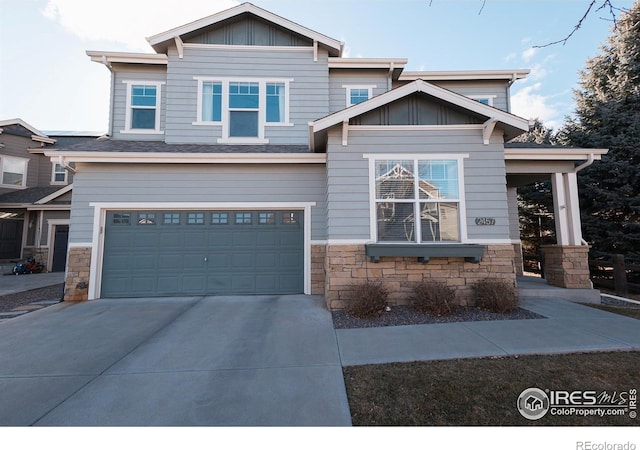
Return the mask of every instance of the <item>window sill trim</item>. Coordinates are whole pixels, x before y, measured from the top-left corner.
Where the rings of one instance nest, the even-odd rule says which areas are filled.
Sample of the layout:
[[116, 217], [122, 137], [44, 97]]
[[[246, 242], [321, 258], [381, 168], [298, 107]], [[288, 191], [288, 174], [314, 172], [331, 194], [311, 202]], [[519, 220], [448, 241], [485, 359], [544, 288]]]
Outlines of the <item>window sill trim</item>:
[[208, 121], [195, 121], [197, 122], [192, 122], [192, 125], [195, 126], [222, 126], [222, 122]]
[[164, 135], [164, 131], [158, 130], [139, 130], [131, 129], [129, 130], [120, 130], [121, 135], [122, 134], [137, 134], [156, 135]]
[[19, 190], [23, 190], [27, 188], [27, 186], [22, 186], [10, 185], [0, 184], [0, 188], [5, 189]]
[[433, 257], [455, 257], [464, 258], [466, 262], [479, 263], [482, 257], [485, 247], [484, 245], [475, 244], [445, 243], [413, 244], [409, 243], [374, 243], [365, 245], [366, 255], [370, 257], [372, 262], [376, 263], [380, 261], [380, 257], [416, 257], [419, 262], [426, 263]]
[[238, 144], [240, 145], [245, 144], [249, 145], [254, 144], [268, 144], [270, 140], [262, 138], [219, 138], [217, 141], [218, 144]]
[[265, 126], [268, 127], [292, 127], [296, 124], [292, 123], [288, 123], [272, 122], [265, 122]]

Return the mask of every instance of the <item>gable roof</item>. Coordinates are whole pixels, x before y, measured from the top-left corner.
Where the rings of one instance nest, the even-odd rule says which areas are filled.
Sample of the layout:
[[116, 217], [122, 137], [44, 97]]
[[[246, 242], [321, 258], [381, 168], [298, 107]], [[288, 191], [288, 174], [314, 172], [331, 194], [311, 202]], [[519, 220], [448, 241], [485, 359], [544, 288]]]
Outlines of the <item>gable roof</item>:
[[164, 52], [169, 42], [174, 42], [174, 38], [208, 27], [245, 13], [249, 13], [313, 40], [329, 48], [330, 56], [340, 56], [342, 52], [343, 43], [339, 41], [305, 27], [247, 2], [204, 18], [195, 21], [152, 36], [147, 38], [150, 45], [159, 53]]
[[505, 131], [505, 140], [509, 140], [529, 130], [530, 124], [528, 120], [493, 107], [485, 105], [477, 101], [419, 79], [367, 100], [309, 123], [311, 137], [313, 142], [313, 134], [320, 132], [341, 123], [417, 92], [426, 94], [471, 112], [476, 113], [487, 118], [486, 127], [498, 126]]
[[3, 128], [7, 127], [14, 126], [22, 127], [30, 136], [32, 140], [49, 144], [52, 144], [56, 142], [56, 140], [50, 138], [45, 134], [27, 123], [19, 118], [12, 119], [0, 120], [0, 134]]

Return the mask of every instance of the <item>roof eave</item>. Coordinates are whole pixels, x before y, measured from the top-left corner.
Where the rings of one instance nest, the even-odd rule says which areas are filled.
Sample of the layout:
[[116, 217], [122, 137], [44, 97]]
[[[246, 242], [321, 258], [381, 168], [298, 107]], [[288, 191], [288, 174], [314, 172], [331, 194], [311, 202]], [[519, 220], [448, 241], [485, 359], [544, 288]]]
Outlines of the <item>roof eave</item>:
[[86, 51], [86, 53], [91, 59], [91, 61], [103, 64], [110, 68], [112, 63], [135, 64], [167, 65], [168, 59], [167, 54], [139, 53], [118, 52], [98, 51]]
[[62, 157], [68, 162], [90, 163], [95, 162], [99, 163], [106, 162], [141, 163], [200, 164], [214, 163], [219, 164], [240, 164], [244, 163], [257, 164], [269, 164], [308, 163], [313, 164], [326, 162], [326, 155], [314, 153], [186, 153], [164, 152], [132, 152], [76, 151], [53, 150], [45, 151], [45, 155], [53, 160]]
[[513, 81], [526, 78], [531, 71], [528, 69], [516, 69], [512, 70], [478, 70], [456, 71], [409, 71], [402, 74], [399, 79], [402, 81], [412, 81], [417, 79], [421, 79], [427, 81], [453, 81], [476, 80], [496, 80]]

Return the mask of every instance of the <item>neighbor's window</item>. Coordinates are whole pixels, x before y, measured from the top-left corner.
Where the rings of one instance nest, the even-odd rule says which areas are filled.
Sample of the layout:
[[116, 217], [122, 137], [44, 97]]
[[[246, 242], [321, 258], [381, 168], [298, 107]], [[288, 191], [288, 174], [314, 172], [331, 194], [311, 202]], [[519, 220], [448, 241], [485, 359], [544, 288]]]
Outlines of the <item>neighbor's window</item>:
[[24, 187], [26, 184], [26, 176], [28, 159], [15, 157], [3, 156], [0, 159], [0, 185], [17, 188]]
[[417, 243], [440, 242], [457, 242], [461, 240], [460, 226], [461, 190], [460, 170], [461, 160], [435, 159], [433, 160], [378, 160], [374, 162], [375, 178], [375, 208], [377, 231], [377, 240], [381, 242], [413, 242]]
[[489, 106], [493, 106], [496, 95], [472, 95], [474, 96], [469, 96], [469, 98], [473, 99], [485, 105]]
[[67, 175], [68, 173], [66, 169], [61, 165], [57, 163], [53, 165], [52, 178], [52, 184], [66, 184], [67, 182]]
[[123, 81], [127, 86], [127, 105], [125, 121], [125, 128], [124, 132], [137, 133], [160, 133], [160, 108], [161, 86], [164, 82], [143, 82]]

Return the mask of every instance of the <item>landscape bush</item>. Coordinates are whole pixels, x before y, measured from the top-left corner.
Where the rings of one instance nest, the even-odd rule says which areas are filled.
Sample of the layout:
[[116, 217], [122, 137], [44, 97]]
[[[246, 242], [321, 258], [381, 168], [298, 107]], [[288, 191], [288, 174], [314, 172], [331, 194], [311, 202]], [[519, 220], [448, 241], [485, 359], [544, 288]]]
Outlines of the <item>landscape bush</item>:
[[503, 314], [511, 312], [517, 308], [518, 304], [518, 295], [514, 286], [506, 281], [497, 279], [487, 279], [480, 281], [473, 285], [473, 296], [477, 307], [491, 312]]
[[378, 280], [374, 281], [370, 280], [354, 284], [350, 297], [346, 303], [345, 309], [348, 314], [358, 318], [374, 318], [379, 316], [384, 310], [387, 305], [387, 301], [389, 294], [389, 290]]
[[429, 281], [431, 282], [422, 281], [414, 286], [412, 295], [408, 299], [415, 310], [421, 313], [436, 316], [445, 316], [454, 313], [456, 309], [456, 292], [454, 288], [449, 286], [442, 282]]

